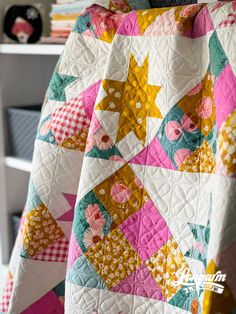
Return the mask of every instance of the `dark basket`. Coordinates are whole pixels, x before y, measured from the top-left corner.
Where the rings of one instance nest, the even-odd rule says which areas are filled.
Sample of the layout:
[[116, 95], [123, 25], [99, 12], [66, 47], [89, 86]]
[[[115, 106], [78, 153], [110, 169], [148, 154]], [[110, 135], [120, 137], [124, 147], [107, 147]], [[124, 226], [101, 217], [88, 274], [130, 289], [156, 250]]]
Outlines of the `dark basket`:
[[23, 159], [32, 160], [33, 153], [34, 147], [34, 143], [39, 122], [40, 119], [41, 105], [31, 105], [33, 106], [12, 107], [6, 109], [7, 113], [7, 118], [9, 133], [10, 150], [10, 154]]

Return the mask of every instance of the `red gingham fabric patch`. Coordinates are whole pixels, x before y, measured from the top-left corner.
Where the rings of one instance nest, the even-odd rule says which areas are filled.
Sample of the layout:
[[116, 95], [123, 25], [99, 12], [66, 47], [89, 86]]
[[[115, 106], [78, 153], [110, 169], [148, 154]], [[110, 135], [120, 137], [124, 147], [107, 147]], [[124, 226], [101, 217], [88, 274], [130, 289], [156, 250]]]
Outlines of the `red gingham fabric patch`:
[[49, 246], [48, 247], [48, 248], [36, 254], [33, 258], [33, 259], [43, 261], [62, 262], [63, 262], [67, 261], [68, 255], [69, 243], [66, 237], [64, 236]]
[[59, 144], [76, 134], [81, 130], [89, 128], [90, 121], [83, 107], [80, 96], [70, 100], [64, 107], [58, 108], [52, 113], [52, 131], [56, 139]]
[[13, 286], [13, 278], [11, 274], [9, 272], [7, 282], [3, 292], [3, 294], [1, 298], [0, 307], [0, 312], [3, 313], [7, 313], [10, 300], [12, 292]]

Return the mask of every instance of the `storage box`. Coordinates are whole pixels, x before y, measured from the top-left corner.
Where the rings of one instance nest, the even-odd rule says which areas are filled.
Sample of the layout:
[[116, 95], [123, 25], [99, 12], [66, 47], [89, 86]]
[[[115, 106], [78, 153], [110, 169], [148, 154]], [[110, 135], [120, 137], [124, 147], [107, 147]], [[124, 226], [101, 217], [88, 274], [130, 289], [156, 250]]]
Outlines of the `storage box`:
[[40, 119], [41, 105], [34, 105], [30, 106], [12, 107], [6, 109], [7, 113], [7, 118], [9, 133], [10, 154], [16, 157], [28, 160], [32, 160], [33, 153], [34, 147], [34, 143], [39, 122]]

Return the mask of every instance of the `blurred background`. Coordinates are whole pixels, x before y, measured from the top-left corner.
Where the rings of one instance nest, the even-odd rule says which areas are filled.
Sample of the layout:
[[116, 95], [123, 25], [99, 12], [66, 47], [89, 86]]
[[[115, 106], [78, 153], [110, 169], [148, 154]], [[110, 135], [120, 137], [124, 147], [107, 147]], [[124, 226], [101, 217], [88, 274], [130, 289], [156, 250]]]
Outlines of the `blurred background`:
[[63, 46], [77, 18], [84, 7], [90, 5], [89, 1], [63, 0], [52, 1], [48, 0], [37, 1], [33, 0], [0, 0], [0, 6], [0, 292], [4, 282], [4, 272], [6, 267], [1, 265], [7, 265], [10, 257], [22, 213], [26, 200], [33, 153], [33, 145], [40, 116], [40, 112], [48, 84], [59, 57], [63, 50]]

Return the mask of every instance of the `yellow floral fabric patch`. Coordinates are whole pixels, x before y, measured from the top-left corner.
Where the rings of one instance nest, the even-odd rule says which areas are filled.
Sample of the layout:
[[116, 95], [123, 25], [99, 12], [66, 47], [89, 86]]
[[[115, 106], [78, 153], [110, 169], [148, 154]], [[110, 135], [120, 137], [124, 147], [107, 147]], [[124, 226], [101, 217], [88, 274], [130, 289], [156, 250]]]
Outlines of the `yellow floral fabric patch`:
[[184, 270], [189, 268], [175, 240], [171, 237], [156, 253], [152, 255], [150, 259], [145, 262], [146, 265], [152, 274], [153, 278], [155, 279], [163, 294], [167, 301], [171, 299], [177, 292], [182, 286], [175, 286], [174, 283], [177, 279], [176, 272], [180, 270], [184, 271]]
[[108, 288], [110, 289], [116, 286], [123, 280], [130, 275], [141, 265], [142, 261], [128, 241], [120, 229], [115, 229], [98, 243], [87, 251], [85, 255], [93, 266], [94, 266]]
[[236, 111], [233, 111], [227, 118], [225, 122], [222, 124], [219, 135], [218, 139], [219, 155], [220, 160], [219, 163], [220, 172], [224, 174], [224, 175], [228, 175], [230, 176], [235, 175], [236, 171], [236, 150], [235, 146], [236, 136]]
[[44, 204], [41, 204], [26, 214], [25, 221], [23, 237], [23, 246], [28, 255], [32, 257], [37, 253], [42, 251], [47, 248], [47, 247], [58, 239], [64, 236], [62, 229], [58, 225], [53, 217], [50, 213], [47, 208]]
[[215, 173], [216, 167], [215, 158], [212, 150], [209, 144], [204, 140], [202, 145], [194, 152], [192, 153], [188, 156], [180, 167], [180, 171], [192, 172], [211, 173]]
[[77, 132], [79, 133], [75, 135], [62, 142], [61, 146], [70, 149], [78, 149], [82, 152], [86, 151], [85, 150], [88, 133], [88, 129], [84, 129]]

